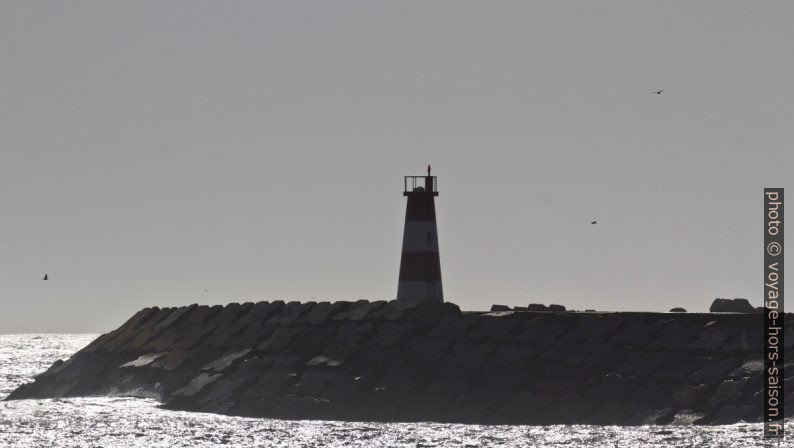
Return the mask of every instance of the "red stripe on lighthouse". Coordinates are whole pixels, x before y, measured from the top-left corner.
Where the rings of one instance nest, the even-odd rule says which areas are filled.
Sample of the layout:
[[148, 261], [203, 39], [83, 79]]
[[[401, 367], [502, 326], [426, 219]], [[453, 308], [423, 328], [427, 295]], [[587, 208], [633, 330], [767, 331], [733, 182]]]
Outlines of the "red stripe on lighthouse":
[[430, 194], [422, 194], [418, 192], [413, 192], [409, 195], [406, 210], [406, 222], [413, 221], [424, 222], [431, 221], [436, 222], [436, 217], [434, 203], [434, 197]]
[[438, 252], [403, 252], [401, 262], [399, 279], [402, 281], [441, 281], [440, 260]]

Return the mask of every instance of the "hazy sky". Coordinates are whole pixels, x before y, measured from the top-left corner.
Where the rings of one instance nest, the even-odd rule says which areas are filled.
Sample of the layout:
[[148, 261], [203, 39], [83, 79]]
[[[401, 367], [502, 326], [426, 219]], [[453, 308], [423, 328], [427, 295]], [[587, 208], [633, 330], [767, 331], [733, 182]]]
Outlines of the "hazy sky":
[[666, 311], [675, 306], [704, 312], [715, 297], [748, 297], [758, 306], [762, 292], [762, 188], [794, 186], [794, 3], [787, 1], [583, 1], [511, 2], [489, 1], [143, 2], [40, 2], [4, 0], [0, 12], [0, 332], [110, 331], [141, 307], [274, 300], [391, 299], [396, 293], [405, 203], [401, 176], [421, 173], [429, 162], [440, 179], [437, 206], [444, 293], [464, 309], [487, 309], [492, 304], [558, 303], [577, 309]]

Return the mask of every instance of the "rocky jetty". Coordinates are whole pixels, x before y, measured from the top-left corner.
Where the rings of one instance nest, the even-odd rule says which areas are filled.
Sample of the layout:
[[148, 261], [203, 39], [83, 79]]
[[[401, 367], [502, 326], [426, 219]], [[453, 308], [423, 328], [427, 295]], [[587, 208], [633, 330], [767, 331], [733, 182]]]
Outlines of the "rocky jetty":
[[747, 299], [743, 298], [728, 299], [719, 298], [715, 299], [710, 307], [710, 312], [727, 312], [750, 313], [760, 311], [751, 305]]
[[525, 307], [518, 306], [510, 308], [509, 306], [497, 304], [492, 305], [491, 312], [498, 311], [540, 311], [563, 312], [567, 311], [565, 306], [560, 305], [556, 304], [552, 304], [547, 306], [543, 304], [532, 303]]
[[[156, 396], [166, 408], [272, 418], [377, 421], [430, 421], [493, 424], [719, 424], [762, 419], [762, 314], [583, 313], [542, 311], [463, 312], [452, 303], [348, 302], [275, 302], [142, 309], [115, 331], [104, 334], [66, 361], [58, 361], [31, 383], [16, 389], [7, 399], [105, 395]], [[791, 393], [785, 399], [794, 410]], [[793, 359], [788, 342], [786, 359]], [[786, 315], [786, 328], [794, 322]]]

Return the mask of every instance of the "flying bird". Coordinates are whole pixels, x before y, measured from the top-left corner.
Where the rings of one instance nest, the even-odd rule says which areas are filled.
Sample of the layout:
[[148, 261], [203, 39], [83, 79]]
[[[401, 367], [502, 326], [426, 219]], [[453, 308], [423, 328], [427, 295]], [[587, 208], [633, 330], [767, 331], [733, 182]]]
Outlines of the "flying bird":
[[47, 281], [48, 279], [48, 274], [45, 273], [45, 276], [41, 279]]
[[589, 224], [593, 225], [597, 224], [597, 221], [593, 221]]
[[658, 95], [663, 94], [661, 93], [665, 91], [663, 90], [657, 90], [659, 91], [655, 91], [651, 92], [654, 93]]

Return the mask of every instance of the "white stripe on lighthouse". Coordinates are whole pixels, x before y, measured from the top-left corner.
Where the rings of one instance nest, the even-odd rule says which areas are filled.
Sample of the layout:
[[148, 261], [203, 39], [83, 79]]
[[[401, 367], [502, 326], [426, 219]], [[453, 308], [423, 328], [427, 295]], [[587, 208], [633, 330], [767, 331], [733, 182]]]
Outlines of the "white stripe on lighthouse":
[[439, 252], [436, 221], [410, 221], [405, 224], [402, 252]]
[[399, 281], [397, 294], [398, 300], [411, 301], [416, 301], [433, 300], [443, 302], [442, 282], [440, 281], [429, 282], [425, 281]]

